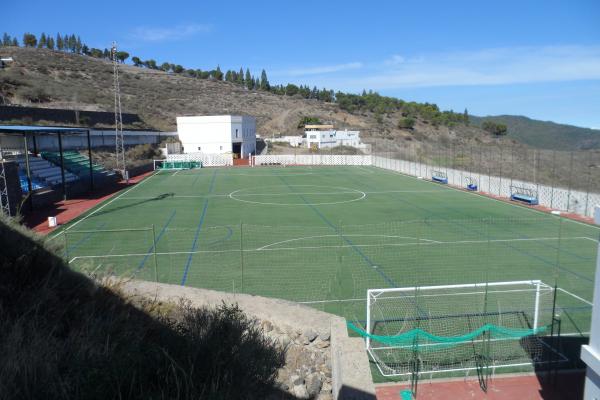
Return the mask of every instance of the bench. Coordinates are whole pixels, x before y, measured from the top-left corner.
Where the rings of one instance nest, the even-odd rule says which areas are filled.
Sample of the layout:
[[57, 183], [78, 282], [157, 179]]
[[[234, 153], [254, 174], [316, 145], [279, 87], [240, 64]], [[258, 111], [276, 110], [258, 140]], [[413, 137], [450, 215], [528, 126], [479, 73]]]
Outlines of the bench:
[[439, 171], [434, 171], [436, 170], [432, 171], [432, 181], [435, 182], [443, 184], [448, 184], [448, 180], [447, 175], [445, 172]]

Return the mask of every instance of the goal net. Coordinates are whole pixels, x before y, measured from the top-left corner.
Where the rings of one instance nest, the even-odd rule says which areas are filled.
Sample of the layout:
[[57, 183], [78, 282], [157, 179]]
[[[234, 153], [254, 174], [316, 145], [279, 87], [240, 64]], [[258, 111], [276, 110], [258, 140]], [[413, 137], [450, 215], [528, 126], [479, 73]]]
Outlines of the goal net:
[[368, 290], [366, 323], [363, 330], [350, 323], [350, 327], [365, 337], [367, 350], [383, 376], [399, 376], [417, 373], [431, 373], [465, 371], [478, 369], [483, 365], [493, 368], [524, 366], [543, 361], [543, 347], [547, 346], [540, 337], [550, 335], [554, 296], [552, 287], [538, 280], [530, 281], [518, 281]]

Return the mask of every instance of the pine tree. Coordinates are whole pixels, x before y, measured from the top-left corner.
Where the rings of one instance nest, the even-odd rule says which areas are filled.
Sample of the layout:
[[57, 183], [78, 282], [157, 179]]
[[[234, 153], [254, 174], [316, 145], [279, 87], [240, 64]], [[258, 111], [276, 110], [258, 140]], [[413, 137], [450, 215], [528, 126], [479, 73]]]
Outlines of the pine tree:
[[23, 36], [23, 43], [25, 47], [36, 47], [37, 43], [37, 39], [35, 35], [30, 33], [25, 33]]
[[12, 46], [19, 47], [19, 43], [17, 38], [16, 37], [12, 39]]
[[82, 44], [81, 40], [79, 36], [77, 36], [75, 44], [75, 49], [76, 53], [81, 54], [82, 48]]
[[467, 125], [469, 125], [470, 121], [468, 111], [466, 107], [463, 114], [463, 122]]
[[58, 50], [62, 51], [64, 48], [64, 44], [62, 36], [61, 37], [60, 33], [57, 33], [56, 38], [56, 46]]
[[260, 84], [261, 91], [262, 90], [268, 90], [270, 89], [270, 85], [268, 81], [267, 75], [265, 70], [263, 69], [261, 73]]
[[251, 76], [249, 69], [247, 67], [245, 77], [245, 82], [246, 88], [250, 90], [253, 89], [254, 82], [252, 77]]
[[240, 69], [237, 75], [236, 83], [240, 84], [238, 85], [243, 85], [244, 83], [244, 73], [243, 68], [240, 67]]
[[223, 78], [223, 74], [220, 68], [220, 66], [217, 66], [216, 71], [215, 69], [213, 77], [217, 80], [222, 80]]
[[47, 48], [51, 50], [53, 50], [55, 46], [54, 38], [50, 37], [47, 40]]
[[227, 70], [225, 74], [225, 81], [230, 82], [232, 81], [232, 71], [228, 70]]
[[2, 41], [2, 45], [5, 46], [10, 46], [11, 44], [11, 38], [9, 34], [5, 32], [3, 35]]
[[46, 47], [47, 43], [47, 39], [45, 33], [42, 33], [38, 42], [38, 48], [42, 48]]
[[69, 50], [74, 53], [76, 49], [76, 38], [74, 34], [72, 34], [69, 38]]

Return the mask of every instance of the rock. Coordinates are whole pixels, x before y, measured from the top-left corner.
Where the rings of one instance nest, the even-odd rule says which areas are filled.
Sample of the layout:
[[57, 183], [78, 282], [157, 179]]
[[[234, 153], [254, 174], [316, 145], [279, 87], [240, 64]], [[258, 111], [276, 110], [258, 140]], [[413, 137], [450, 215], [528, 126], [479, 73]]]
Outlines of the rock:
[[309, 329], [304, 332], [304, 336], [311, 342], [315, 340], [316, 339], [318, 335], [317, 334], [314, 330], [310, 329]]
[[310, 397], [313, 397], [317, 395], [321, 390], [322, 383], [320, 375], [316, 373], [312, 373], [306, 377], [306, 388]]
[[299, 339], [298, 339], [300, 344], [307, 345], [311, 344], [310, 343], [310, 341], [308, 337], [304, 335], [301, 335]]
[[325, 381], [322, 385], [321, 389], [321, 393], [331, 393], [332, 391], [332, 385], [330, 383], [326, 382]]
[[299, 399], [307, 399], [311, 398], [304, 384], [300, 384], [302, 385], [296, 385], [294, 386], [292, 391], [295, 396]]
[[316, 347], [320, 348], [321, 349], [329, 347], [330, 343], [329, 341], [325, 341], [320, 339], [316, 342]]
[[284, 335], [279, 338], [279, 342], [283, 348], [287, 348], [290, 345], [291, 341], [290, 337], [288, 335]]
[[267, 320], [263, 320], [261, 323], [261, 328], [262, 326], [263, 331], [267, 332], [271, 332], [273, 330], [273, 326], [271, 322]]
[[305, 382], [304, 378], [296, 374], [290, 376], [290, 381], [293, 386], [303, 385]]
[[319, 335], [319, 339], [321, 339], [323, 341], [329, 341], [330, 339], [330, 333], [328, 332], [324, 332]]

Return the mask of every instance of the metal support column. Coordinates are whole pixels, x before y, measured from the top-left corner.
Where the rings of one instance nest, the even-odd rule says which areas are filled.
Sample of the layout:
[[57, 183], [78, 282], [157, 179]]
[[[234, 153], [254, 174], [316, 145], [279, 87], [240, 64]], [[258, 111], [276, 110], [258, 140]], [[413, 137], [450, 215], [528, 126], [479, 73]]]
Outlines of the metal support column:
[[90, 131], [88, 128], [87, 133], [87, 144], [88, 148], [89, 168], [90, 187], [90, 191], [93, 191], [94, 189], [93, 167], [91, 145]]
[[32, 184], [31, 177], [28, 151], [28, 147], [27, 134], [24, 134], [24, 144], [25, 152], [26, 172], [27, 178], [28, 192], [29, 200], [28, 200], [30, 211], [33, 211], [33, 205]]
[[33, 149], [33, 154], [37, 156], [38, 154], [37, 139], [35, 133], [32, 135]]
[[67, 200], [66, 185], [65, 179], [64, 164], [63, 150], [62, 143], [62, 135], [59, 131], [58, 134], [58, 139], [59, 149], [60, 159], [61, 177], [61, 181], [63, 197], [63, 200]]

